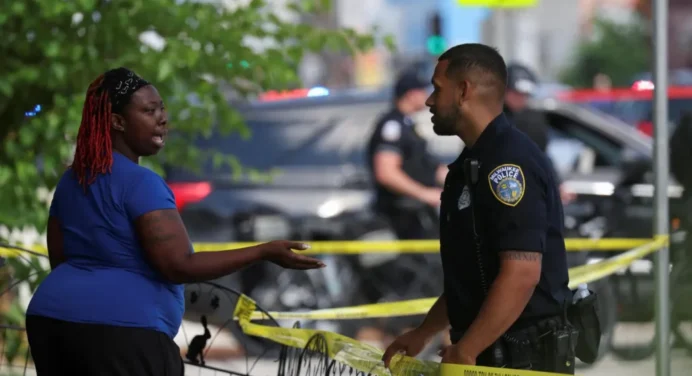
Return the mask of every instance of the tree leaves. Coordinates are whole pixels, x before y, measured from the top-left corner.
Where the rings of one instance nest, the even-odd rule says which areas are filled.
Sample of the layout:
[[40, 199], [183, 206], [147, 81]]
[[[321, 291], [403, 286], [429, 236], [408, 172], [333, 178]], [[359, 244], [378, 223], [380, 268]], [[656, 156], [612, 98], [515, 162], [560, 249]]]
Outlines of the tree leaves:
[[[163, 156], [172, 164], [190, 168], [200, 165], [203, 158], [211, 158], [216, 163], [228, 163], [236, 170], [243, 168], [230, 156], [216, 156], [216, 152], [195, 150], [188, 141], [199, 135], [210, 136], [212, 128], [222, 133], [237, 132], [248, 135], [241, 118], [228, 101], [229, 96], [252, 95], [263, 90], [299, 87], [297, 68], [306, 50], [348, 52], [361, 51], [374, 45], [373, 37], [350, 30], [326, 30], [310, 26], [303, 21], [328, 8], [330, 1], [288, 1], [284, 10], [266, 0], [205, 2], [173, 0], [87, 0], [73, 1], [27, 0], [20, 2], [3, 2], [0, 6], [0, 27], [3, 37], [0, 41], [0, 165], [0, 223], [11, 227], [33, 225], [43, 228], [47, 213], [46, 203], [39, 200], [36, 191], [42, 187], [51, 190], [71, 160], [86, 89], [91, 81], [108, 69], [124, 65], [154, 83], [166, 101], [171, 125], [180, 136], [170, 142], [162, 156], [145, 161], [159, 172]], [[31, 118], [26, 114], [40, 104], [42, 110]]]
[[641, 23], [621, 24], [598, 19], [595, 23], [594, 39], [583, 42], [579, 47], [575, 56], [574, 62], [563, 74], [563, 79], [567, 84], [580, 88], [593, 86], [593, 77], [599, 73], [609, 76], [614, 87], [629, 86], [633, 77], [637, 74], [648, 70], [650, 66], [650, 50], [647, 41], [648, 36], [644, 27]]

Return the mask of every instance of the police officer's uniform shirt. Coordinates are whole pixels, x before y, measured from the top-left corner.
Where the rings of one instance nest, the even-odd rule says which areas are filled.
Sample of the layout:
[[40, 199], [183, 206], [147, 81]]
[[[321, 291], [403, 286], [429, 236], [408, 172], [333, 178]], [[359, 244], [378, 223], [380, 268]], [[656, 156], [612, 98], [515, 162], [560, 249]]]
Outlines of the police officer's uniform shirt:
[[[560, 314], [563, 302], [572, 294], [568, 288], [568, 273], [563, 235], [563, 210], [550, 161], [530, 138], [510, 124], [505, 115], [500, 115], [490, 124], [471, 148], [465, 148], [461, 155], [450, 167], [442, 197], [441, 220], [441, 255], [443, 263], [445, 291], [450, 322], [455, 331], [465, 331], [476, 317], [485, 298], [481, 282], [481, 269], [484, 273], [488, 290], [499, 272], [499, 252], [506, 251], [540, 252], [543, 256], [540, 282], [517, 324], [527, 319]], [[479, 160], [478, 180], [474, 186], [466, 186], [464, 174], [464, 161], [467, 157]], [[469, 190], [473, 190], [477, 231], [482, 239], [481, 253], [484, 266], [480, 269], [473, 235], [471, 201]]]
[[520, 130], [529, 136], [539, 147], [543, 152], [547, 152], [547, 147], [549, 140], [548, 131], [549, 133], [549, 126], [545, 117], [542, 113], [528, 108], [521, 111], [515, 112], [506, 107], [505, 107], [504, 112], [510, 121]]
[[[372, 170], [373, 158], [378, 151], [394, 151], [402, 156], [402, 170], [411, 178], [423, 185], [431, 187], [436, 186], [436, 173], [439, 163], [433, 155], [427, 150], [427, 141], [416, 132], [414, 122], [395, 108], [383, 116], [377, 123], [368, 147], [368, 160]], [[394, 204], [399, 196], [375, 182], [377, 199], [378, 203], [383, 205]]]

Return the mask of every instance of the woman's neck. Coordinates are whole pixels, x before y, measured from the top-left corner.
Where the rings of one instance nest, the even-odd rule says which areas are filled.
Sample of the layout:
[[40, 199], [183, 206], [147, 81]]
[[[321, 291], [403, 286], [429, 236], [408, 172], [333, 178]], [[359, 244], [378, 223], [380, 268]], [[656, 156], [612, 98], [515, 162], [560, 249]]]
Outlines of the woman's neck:
[[135, 153], [129, 148], [122, 143], [121, 143], [116, 140], [116, 141], [113, 142], [113, 152], [116, 152], [124, 156], [133, 162], [137, 164], [139, 164], [139, 156]]

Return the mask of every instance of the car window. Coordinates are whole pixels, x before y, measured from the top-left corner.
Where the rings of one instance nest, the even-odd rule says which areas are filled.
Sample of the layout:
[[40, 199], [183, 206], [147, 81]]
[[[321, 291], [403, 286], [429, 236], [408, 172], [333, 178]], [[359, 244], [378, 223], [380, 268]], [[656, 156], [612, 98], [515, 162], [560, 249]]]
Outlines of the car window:
[[584, 124], [556, 113], [548, 113], [547, 118], [551, 128], [549, 134], [549, 141], [547, 149], [547, 153], [554, 163], [559, 174], [567, 174], [573, 172], [581, 155], [589, 149], [595, 153], [593, 167], [614, 167], [620, 165], [622, 158], [622, 146], [599, 132], [588, 127]]
[[[382, 113], [376, 108], [361, 108], [357, 112], [347, 105], [336, 108], [285, 109], [270, 111], [254, 111], [245, 114], [245, 122], [251, 133], [250, 138], [244, 138], [235, 132], [229, 135], [214, 134], [208, 138], [198, 138], [192, 142], [201, 150], [216, 151], [233, 156], [243, 168], [261, 171], [280, 170], [284, 168], [327, 168], [348, 165], [365, 166], [367, 140], [372, 132], [377, 116]], [[232, 172], [232, 168], [229, 164], [220, 165], [208, 160], [200, 166], [200, 172], [194, 174], [172, 166], [167, 167], [167, 178], [171, 181], [184, 180], [224, 176]]]

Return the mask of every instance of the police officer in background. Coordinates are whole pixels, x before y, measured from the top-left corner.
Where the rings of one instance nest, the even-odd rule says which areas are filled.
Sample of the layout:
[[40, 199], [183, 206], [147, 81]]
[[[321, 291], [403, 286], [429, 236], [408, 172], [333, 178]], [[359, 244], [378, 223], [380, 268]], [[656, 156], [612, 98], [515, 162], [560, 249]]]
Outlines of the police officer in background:
[[[376, 191], [375, 210], [389, 220], [399, 239], [424, 239], [432, 236], [421, 221], [437, 218], [437, 209], [440, 203], [441, 187], [448, 169], [427, 150], [427, 141], [416, 132], [414, 123], [410, 116], [424, 109], [430, 83], [413, 72], [404, 72], [397, 80], [394, 87], [394, 107], [378, 120], [368, 146], [368, 160]], [[438, 224], [436, 219], [432, 224], [432, 230], [437, 232]]]
[[[529, 136], [538, 146], [542, 151], [547, 153], [547, 148], [549, 140], [549, 126], [547, 120], [543, 114], [528, 107], [528, 103], [531, 97], [536, 93], [538, 85], [538, 77], [527, 67], [520, 64], [514, 63], [507, 66], [507, 86], [503, 111], [510, 121], [520, 130]], [[561, 199], [564, 205], [575, 198], [575, 194], [569, 191], [559, 182]], [[559, 179], [558, 171], [555, 171], [556, 177]]]
[[[439, 210], [442, 187], [447, 170], [428, 150], [426, 140], [417, 133], [411, 116], [424, 109], [430, 86], [429, 80], [409, 71], [400, 75], [395, 82], [393, 96], [393, 108], [378, 119], [367, 149], [367, 158], [375, 187], [375, 198], [374, 209], [382, 217], [387, 220], [399, 239], [422, 239], [437, 238], [439, 229]], [[434, 255], [410, 255], [398, 255], [393, 259], [384, 263], [378, 262], [375, 266], [367, 266], [373, 263], [367, 260], [382, 258], [382, 255], [361, 255], [360, 260], [361, 266], [365, 265], [367, 278], [362, 289], [366, 303], [373, 303], [392, 293], [397, 294], [400, 299], [412, 298], [405, 293], [410, 290], [410, 286], [420, 273], [439, 273], [439, 259]], [[386, 324], [380, 323], [372, 326], [363, 324], [356, 336], [360, 340], [378, 342], [386, 341], [385, 334], [380, 328], [385, 327], [387, 334], [398, 334], [416, 324], [410, 317], [388, 319]], [[422, 288], [435, 291], [416, 291], [427, 296], [438, 293], [443, 288], [441, 283], [435, 281]]]
[[387, 349], [383, 357], [387, 366], [394, 354], [401, 352], [415, 357], [435, 334], [451, 326], [452, 345], [443, 350], [442, 362], [573, 374], [577, 331], [565, 320], [563, 314], [572, 294], [568, 287], [568, 273], [564, 240], [562, 206], [550, 161], [535, 143], [511, 125], [503, 110], [508, 71], [503, 59], [495, 49], [482, 44], [462, 44], [452, 48], [439, 57], [433, 78], [434, 90], [427, 100], [436, 134], [459, 136], [466, 146], [458, 159], [450, 165], [442, 196], [440, 241], [444, 280], [444, 292], [417, 328], [397, 338]]
[[549, 127], [546, 120], [542, 114], [528, 108], [528, 102], [537, 90], [538, 80], [535, 74], [524, 65], [516, 64], [509, 64], [507, 68], [507, 87], [505, 95], [504, 112], [517, 128], [528, 135], [539, 147], [542, 151], [546, 152], [548, 143], [548, 131]]

